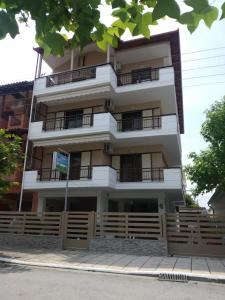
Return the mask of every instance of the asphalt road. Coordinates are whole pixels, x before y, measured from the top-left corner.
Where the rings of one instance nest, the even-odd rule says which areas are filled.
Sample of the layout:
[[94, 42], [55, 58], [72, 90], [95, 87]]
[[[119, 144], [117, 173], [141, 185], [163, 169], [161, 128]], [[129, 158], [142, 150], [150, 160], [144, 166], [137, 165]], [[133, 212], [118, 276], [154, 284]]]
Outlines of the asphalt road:
[[117, 275], [88, 272], [84, 272], [39, 268], [33, 268], [24, 266], [14, 265], [0, 264], [0, 300], [15, 300], [19, 299], [28, 300], [71, 300], [75, 299], [90, 300], [121, 300], [135, 300], [150, 299], [175, 300], [202, 299], [225, 300], [225, 284], [208, 283], [200, 282], [178, 283], [161, 281], [148, 277]]

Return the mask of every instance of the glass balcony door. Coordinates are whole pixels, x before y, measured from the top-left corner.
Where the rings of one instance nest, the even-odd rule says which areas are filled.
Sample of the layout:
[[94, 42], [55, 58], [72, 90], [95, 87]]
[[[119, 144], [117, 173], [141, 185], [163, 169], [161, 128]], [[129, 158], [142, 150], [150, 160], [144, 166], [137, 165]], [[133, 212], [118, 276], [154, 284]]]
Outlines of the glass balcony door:
[[127, 112], [122, 114], [122, 131], [128, 131], [141, 130], [143, 129], [142, 112], [143, 111], [135, 111], [133, 112]]
[[141, 154], [130, 154], [128, 155], [121, 155], [120, 160], [120, 181], [123, 182], [137, 182], [142, 181], [142, 158]]
[[80, 110], [68, 111], [65, 112], [65, 118], [64, 125], [64, 129], [77, 128], [82, 127], [83, 123], [83, 111], [81, 108]]

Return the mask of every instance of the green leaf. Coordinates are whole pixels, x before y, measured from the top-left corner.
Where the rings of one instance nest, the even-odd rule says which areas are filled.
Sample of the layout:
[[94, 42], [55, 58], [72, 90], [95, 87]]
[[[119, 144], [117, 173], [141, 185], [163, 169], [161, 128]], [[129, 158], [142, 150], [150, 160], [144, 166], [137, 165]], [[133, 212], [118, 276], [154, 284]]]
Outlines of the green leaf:
[[187, 27], [190, 33], [192, 33], [196, 30], [198, 26], [194, 25], [188, 25]]
[[157, 22], [155, 21], [153, 21], [152, 13], [150, 12], [146, 12], [148, 13], [143, 14], [142, 19], [142, 23], [144, 23], [146, 25], [157, 25]]
[[123, 22], [127, 22], [126, 21], [128, 17], [126, 10], [120, 9], [119, 10], [113, 11], [112, 16], [117, 17]]
[[156, 0], [146, 0], [144, 1], [145, 5], [146, 5], [151, 8], [151, 7], [155, 7], [155, 6], [157, 2]]
[[50, 50], [52, 55], [58, 55], [63, 56], [64, 52], [64, 49], [67, 43], [65, 39], [64, 39], [62, 35], [52, 32], [54, 33], [49, 33], [42, 38], [43, 39], [38, 41], [41, 42], [43, 47], [44, 47], [45, 52], [45, 56], [47, 56], [49, 53], [49, 48]]
[[126, 24], [121, 21], [122, 20], [118, 20], [112, 23], [112, 25], [113, 27], [117, 27], [125, 30], [126, 28]]
[[207, 12], [205, 12], [202, 16], [203, 19], [205, 23], [208, 28], [211, 28], [212, 24], [218, 17], [218, 9], [215, 7], [209, 6], [211, 7], [207, 8]]
[[14, 17], [10, 16], [9, 15], [9, 14], [4, 11], [0, 11], [0, 39], [6, 38], [4, 37], [9, 33], [12, 38], [15, 38], [16, 35], [19, 34], [18, 24], [17, 23]]
[[204, 11], [209, 5], [208, 0], [184, 0], [185, 4], [193, 8], [195, 13], [196, 13], [200, 14], [204, 12]]
[[225, 4], [224, 2], [221, 8], [222, 10], [222, 14], [220, 20], [225, 18]]
[[127, 21], [126, 26], [129, 30], [132, 35], [133, 33], [133, 32], [136, 26], [136, 24], [132, 22], [128, 22]]
[[179, 19], [179, 22], [182, 24], [194, 24], [195, 22], [195, 16], [194, 16], [193, 12], [189, 12], [182, 14]]
[[122, 7], [125, 8], [126, 6], [126, 1], [124, 0], [113, 0], [112, 3], [112, 7], [113, 9], [118, 7]]
[[107, 43], [105, 40], [100, 40], [102, 41], [97, 41], [97, 45], [101, 50], [106, 51], [107, 49], [108, 44]]
[[153, 12], [152, 16], [154, 21], [155, 21], [162, 18], [167, 15], [169, 17], [176, 19], [178, 19], [180, 15], [180, 9], [176, 1], [174, 0], [158, 0], [158, 1], [153, 11]]
[[132, 6], [127, 9], [128, 14], [129, 12], [133, 19], [134, 18], [137, 16], [138, 12], [137, 8], [134, 6]]

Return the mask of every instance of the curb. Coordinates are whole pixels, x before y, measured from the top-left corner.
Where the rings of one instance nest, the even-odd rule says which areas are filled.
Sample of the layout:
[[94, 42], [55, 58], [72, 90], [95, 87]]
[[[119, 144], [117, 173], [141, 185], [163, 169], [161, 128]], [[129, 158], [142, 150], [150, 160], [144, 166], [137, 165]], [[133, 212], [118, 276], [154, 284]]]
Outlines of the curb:
[[28, 262], [21, 260], [8, 258], [0, 257], [0, 262], [14, 264], [24, 265], [38, 267], [45, 267], [49, 268], [60, 269], [77, 270], [82, 271], [97, 272], [115, 274], [131, 275], [142, 276], [157, 277], [162, 273], [170, 275], [178, 275], [182, 274], [186, 275], [188, 280], [196, 281], [209, 282], [224, 283], [225, 285], [225, 275], [207, 275], [200, 273], [192, 274], [194, 273], [174, 272], [151, 271], [139, 271], [119, 270], [107, 268], [104, 268], [79, 266], [64, 264], [46, 263], [38, 262], [34, 262], [30, 261]]

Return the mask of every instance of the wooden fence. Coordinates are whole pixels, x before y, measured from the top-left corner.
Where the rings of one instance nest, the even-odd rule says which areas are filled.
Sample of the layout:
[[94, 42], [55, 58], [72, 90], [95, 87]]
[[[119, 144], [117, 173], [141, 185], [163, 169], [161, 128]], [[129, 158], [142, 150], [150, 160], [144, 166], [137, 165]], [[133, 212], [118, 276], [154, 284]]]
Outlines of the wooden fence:
[[220, 256], [225, 256], [225, 216], [219, 215], [197, 214], [184, 213], [180, 214], [167, 214], [166, 223], [167, 221], [167, 236], [169, 252], [170, 254], [187, 255], [197, 255]]
[[163, 239], [168, 241], [168, 246], [169, 254], [180, 255], [196, 255], [219, 256], [225, 256], [225, 216], [217, 215], [174, 213], [161, 214], [145, 213], [109, 213], [81, 212], [44, 213], [42, 216], [34, 213], [14, 212], [0, 212], [0, 234], [48, 235], [51, 236], [58, 236], [63, 238], [64, 248], [87, 248], [89, 239], [97, 237], [106, 238], [138, 239], [159, 240]]
[[107, 237], [121, 238], [144, 239], [148, 239], [157, 240], [163, 238], [164, 233], [163, 228], [163, 215], [155, 213], [115, 213], [107, 213], [97, 214], [96, 219], [96, 236]]
[[55, 236], [60, 235], [61, 222], [61, 218], [62, 214], [60, 213], [46, 213], [40, 216], [35, 213], [4, 212], [0, 212], [0, 233], [22, 234], [43, 235], [53, 235]]

